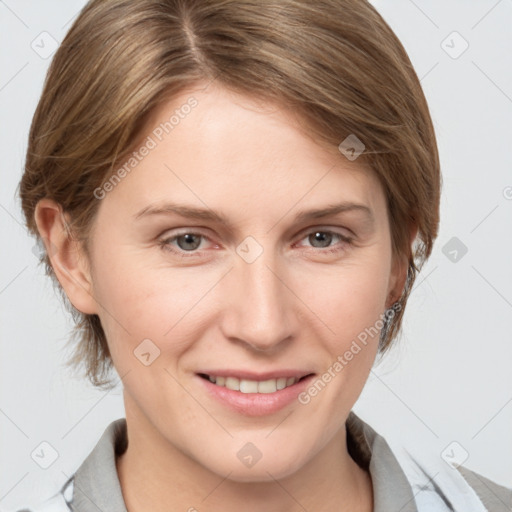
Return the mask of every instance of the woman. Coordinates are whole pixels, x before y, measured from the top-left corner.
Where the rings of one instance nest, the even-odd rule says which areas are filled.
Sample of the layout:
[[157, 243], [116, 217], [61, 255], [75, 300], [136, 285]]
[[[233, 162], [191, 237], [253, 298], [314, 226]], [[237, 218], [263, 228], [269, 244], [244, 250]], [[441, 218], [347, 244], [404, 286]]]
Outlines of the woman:
[[500, 510], [512, 492], [462, 467], [452, 470], [442, 461], [417, 461], [396, 450], [351, 411], [364, 386], [377, 354], [384, 354], [397, 335], [415, 276], [431, 253], [439, 222], [440, 169], [434, 131], [420, 83], [400, 42], [371, 5], [361, 1], [221, 1], [103, 0], [90, 2], [76, 20], [54, 58], [33, 122], [20, 194], [29, 229], [45, 243], [47, 269], [61, 289], [77, 321], [75, 364], [84, 364], [93, 384], [107, 387], [112, 366], [123, 380], [126, 417], [111, 424], [89, 457], [46, 506], [51, 510], [147, 510], [346, 511]]

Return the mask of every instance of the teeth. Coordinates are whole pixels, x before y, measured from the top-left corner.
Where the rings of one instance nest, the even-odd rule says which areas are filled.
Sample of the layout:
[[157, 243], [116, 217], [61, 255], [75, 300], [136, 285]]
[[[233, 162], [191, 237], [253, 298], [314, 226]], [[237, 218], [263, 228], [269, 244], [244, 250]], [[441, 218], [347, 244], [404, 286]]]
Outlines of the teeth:
[[261, 393], [272, 393], [277, 391], [277, 379], [271, 379], [266, 381], [262, 381], [258, 383], [258, 392]]
[[280, 390], [285, 388], [287, 383], [287, 378], [283, 377], [284, 378], [278, 378], [276, 382], [277, 382], [277, 390]]
[[240, 389], [240, 380], [237, 378], [231, 377], [227, 377], [225, 383], [225, 387], [231, 390], [239, 391]]
[[243, 393], [257, 393], [258, 391], [258, 382], [243, 379], [239, 381], [239, 390]]
[[255, 381], [244, 379], [239, 379], [235, 377], [222, 377], [208, 376], [209, 381], [219, 386], [244, 393], [273, 393], [295, 384], [299, 379], [292, 377], [288, 378], [284, 377], [276, 379], [271, 379], [264, 381]]

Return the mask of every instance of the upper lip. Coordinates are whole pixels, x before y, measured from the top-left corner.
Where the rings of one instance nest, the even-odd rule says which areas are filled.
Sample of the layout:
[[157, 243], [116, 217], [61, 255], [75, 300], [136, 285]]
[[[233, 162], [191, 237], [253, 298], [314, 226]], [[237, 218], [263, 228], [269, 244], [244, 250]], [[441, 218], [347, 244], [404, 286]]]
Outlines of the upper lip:
[[244, 370], [228, 369], [209, 369], [198, 372], [199, 375], [203, 374], [205, 375], [219, 377], [233, 377], [241, 379], [256, 381], [263, 381], [272, 379], [276, 379], [284, 377], [294, 377], [298, 379], [314, 373], [306, 370], [286, 369], [263, 372], [257, 372]]

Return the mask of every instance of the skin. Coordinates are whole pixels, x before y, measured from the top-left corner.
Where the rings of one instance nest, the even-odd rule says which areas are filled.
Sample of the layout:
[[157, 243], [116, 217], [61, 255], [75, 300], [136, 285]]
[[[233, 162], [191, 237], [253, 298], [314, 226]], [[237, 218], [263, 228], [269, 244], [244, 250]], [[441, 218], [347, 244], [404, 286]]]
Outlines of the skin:
[[[360, 158], [351, 162], [335, 148], [316, 143], [299, 124], [294, 114], [275, 105], [263, 105], [250, 98], [213, 85], [187, 90], [154, 111], [142, 135], [146, 136], [193, 95], [199, 103], [101, 202], [90, 236], [90, 260], [66, 234], [63, 215], [58, 205], [46, 198], [37, 205], [36, 218], [41, 236], [56, 247], [51, 259], [57, 276], [72, 304], [83, 313], [98, 314], [107, 337], [116, 370], [123, 379], [129, 446], [116, 463], [128, 511], [192, 510], [229, 511], [369, 511], [373, 509], [371, 478], [347, 453], [345, 421], [362, 390], [377, 353], [378, 336], [374, 337], [307, 406], [295, 401], [275, 413], [253, 418], [229, 409], [210, 397], [195, 372], [205, 368], [241, 368], [261, 372], [283, 368], [302, 368], [321, 376], [365, 328], [373, 325], [401, 294], [406, 276], [406, 261], [392, 258], [390, 231], [384, 192], [377, 178]], [[144, 207], [172, 202], [219, 212], [231, 222], [230, 228], [212, 220], [186, 218], [172, 214], [135, 217]], [[345, 200], [371, 208], [373, 223], [361, 210], [346, 211], [330, 217], [296, 222], [295, 215], [301, 211], [325, 207]], [[143, 339], [151, 339], [161, 354], [147, 367], [133, 353]], [[253, 263], [247, 263], [235, 250], [250, 235], [264, 251]], [[263, 454], [261, 460], [250, 469], [240, 462], [236, 453], [249, 441]], [[184, 232], [199, 234], [199, 247], [192, 251], [183, 239], [171, 238]], [[350, 244], [334, 235], [322, 243], [315, 240], [315, 231], [336, 233], [353, 238]]]

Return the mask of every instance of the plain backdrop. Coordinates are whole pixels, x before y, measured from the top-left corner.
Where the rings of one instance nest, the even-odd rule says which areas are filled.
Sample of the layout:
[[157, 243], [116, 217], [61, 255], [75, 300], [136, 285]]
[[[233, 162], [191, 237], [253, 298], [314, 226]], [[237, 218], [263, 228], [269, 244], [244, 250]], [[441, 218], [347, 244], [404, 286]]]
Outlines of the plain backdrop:
[[[512, 486], [512, 338], [510, 324], [512, 317], [512, 103], [512, 1], [376, 0], [373, 2], [405, 46], [423, 86], [429, 104], [438, 139], [444, 181], [440, 232], [431, 258], [418, 277], [407, 308], [403, 331], [395, 349], [374, 370], [354, 410], [380, 434], [409, 446], [424, 446], [443, 457], [448, 453], [466, 459], [464, 465], [502, 484]], [[37, 261], [34, 241], [26, 234], [16, 190], [23, 168], [29, 127], [51, 57], [45, 54], [62, 39], [85, 2], [80, 0], [50, 1], [0, 0], [0, 64], [1, 154], [0, 221], [1, 226], [0, 317], [1, 348], [0, 371], [0, 511], [33, 504], [53, 493], [77, 469], [111, 421], [124, 415], [120, 388], [102, 393], [64, 368], [65, 346], [72, 323]], [[45, 37], [44, 53], [36, 44]], [[38, 460], [37, 454], [45, 453], [45, 461]]]

